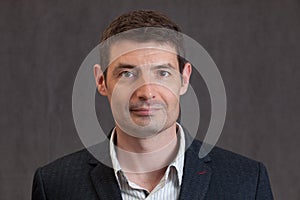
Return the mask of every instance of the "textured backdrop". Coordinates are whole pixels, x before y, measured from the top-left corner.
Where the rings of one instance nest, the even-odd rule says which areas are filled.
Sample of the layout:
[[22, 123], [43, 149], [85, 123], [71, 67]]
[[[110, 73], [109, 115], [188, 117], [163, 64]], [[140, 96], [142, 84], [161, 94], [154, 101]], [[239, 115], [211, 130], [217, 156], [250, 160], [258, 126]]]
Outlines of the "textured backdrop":
[[[228, 111], [224, 129], [217, 145], [265, 163], [269, 173], [275, 199], [300, 199], [300, 161], [299, 157], [300, 133], [300, 93], [300, 55], [300, 1], [281, 0], [234, 1], [230, 0], [188, 1], [157, 1], [126, 0], [112, 1], [90, 1], [78, 0], [74, 1], [18, 0], [1, 0], [0, 5], [0, 43], [1, 95], [0, 101], [1, 115], [0, 154], [1, 158], [0, 173], [0, 200], [29, 199], [33, 175], [36, 168], [64, 155], [83, 147], [74, 127], [72, 116], [71, 101], [73, 83], [80, 64], [92, 48], [98, 44], [100, 34], [112, 19], [124, 12], [136, 9], [154, 9], [163, 12], [180, 25], [185, 33], [199, 42], [209, 53], [219, 68], [225, 84], [228, 101]], [[208, 111], [207, 94], [204, 90], [202, 97], [201, 110]], [[111, 118], [103, 118], [102, 122], [108, 129]], [[204, 115], [202, 123], [204, 128], [208, 118]], [[198, 78], [194, 75], [193, 83], [197, 85]], [[101, 118], [101, 109], [97, 112]]]

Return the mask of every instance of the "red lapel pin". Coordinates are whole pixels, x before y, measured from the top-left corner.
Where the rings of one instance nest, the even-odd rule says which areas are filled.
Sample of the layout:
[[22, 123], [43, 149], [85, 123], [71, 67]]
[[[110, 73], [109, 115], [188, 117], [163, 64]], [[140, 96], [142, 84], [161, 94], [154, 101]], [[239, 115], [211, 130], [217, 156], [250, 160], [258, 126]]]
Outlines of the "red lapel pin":
[[207, 171], [203, 170], [205, 171], [201, 171], [197, 172], [197, 174], [202, 175], [207, 173]]

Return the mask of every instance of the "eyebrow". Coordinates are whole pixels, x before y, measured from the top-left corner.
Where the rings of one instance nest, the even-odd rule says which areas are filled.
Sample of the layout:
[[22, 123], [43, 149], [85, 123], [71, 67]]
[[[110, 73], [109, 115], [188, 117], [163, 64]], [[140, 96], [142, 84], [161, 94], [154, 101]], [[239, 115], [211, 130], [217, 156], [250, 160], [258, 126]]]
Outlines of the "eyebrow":
[[116, 69], [125, 69], [123, 68], [127, 69], [131, 69], [137, 67], [136, 65], [127, 64], [122, 63], [118, 64], [115, 68]]
[[120, 70], [125, 69], [132, 69], [137, 67], [137, 66], [129, 64], [125, 64], [121, 63], [119, 64], [113, 69], [113, 73], [114, 75], [118, 73]]
[[[130, 64], [120, 63], [113, 69], [113, 73], [114, 75], [118, 74], [119, 71], [125, 69], [133, 69], [137, 67], [138, 67], [138, 66]], [[164, 63], [166, 64], [159, 64], [151, 66], [152, 69], [175, 69], [177, 68], [173, 66], [173, 65], [169, 63]]]
[[176, 67], [175, 67], [171, 64], [169, 63], [165, 63], [167, 64], [159, 64], [152, 67], [152, 68], [157, 69], [176, 69]]

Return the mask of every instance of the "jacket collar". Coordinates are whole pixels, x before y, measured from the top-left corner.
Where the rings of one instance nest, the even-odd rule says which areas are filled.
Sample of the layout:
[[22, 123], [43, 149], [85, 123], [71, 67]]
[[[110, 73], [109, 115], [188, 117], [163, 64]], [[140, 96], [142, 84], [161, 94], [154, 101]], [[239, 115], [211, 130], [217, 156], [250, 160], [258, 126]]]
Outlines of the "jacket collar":
[[[193, 140], [188, 134], [186, 134], [186, 138], [187, 144], [191, 144], [186, 151], [185, 156], [184, 168], [183, 177], [179, 199], [181, 200], [186, 199], [197, 199], [204, 200], [208, 189], [211, 178], [212, 170], [209, 166], [209, 162], [211, 162], [211, 159], [209, 155], [201, 159], [198, 156], [200, 148], [202, 143], [198, 141]], [[188, 132], [185, 130], [186, 133]]]
[[122, 200], [121, 192], [113, 170], [111, 166], [112, 166], [111, 160], [109, 154], [109, 140], [108, 140], [104, 142], [88, 148], [88, 151], [93, 155], [89, 162], [90, 166], [91, 165], [95, 167], [90, 171], [90, 175], [92, 182], [93, 185], [95, 189], [99, 199], [118, 200]]
[[[201, 159], [198, 156], [199, 151], [202, 143], [193, 139], [188, 133], [186, 129], [184, 129], [187, 149], [185, 153], [185, 157], [183, 173], [183, 178], [179, 198], [180, 200], [187, 199], [197, 199], [204, 200], [208, 189], [212, 172], [212, 170], [209, 166], [209, 162], [211, 162], [211, 159], [209, 155]], [[93, 155], [88, 164], [95, 166], [90, 172], [90, 176], [93, 184], [98, 195], [99, 199], [108, 199], [120, 200], [122, 199], [121, 192], [112, 167], [107, 167], [112, 165], [111, 160], [109, 152], [109, 140], [107, 140], [88, 149]], [[104, 164], [104, 163], [108, 164], [108, 166]]]
[[100, 166], [103, 165], [99, 163], [90, 173], [91, 179], [96, 191], [99, 198], [99, 199], [116, 200], [122, 200], [121, 192], [118, 184], [113, 171], [110, 167], [104, 166]]

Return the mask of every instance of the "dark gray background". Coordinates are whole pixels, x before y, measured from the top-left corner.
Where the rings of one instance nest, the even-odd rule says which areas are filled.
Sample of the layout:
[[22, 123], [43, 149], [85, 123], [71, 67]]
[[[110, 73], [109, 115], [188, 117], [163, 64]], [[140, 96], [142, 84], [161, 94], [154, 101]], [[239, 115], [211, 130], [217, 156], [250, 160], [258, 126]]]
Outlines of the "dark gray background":
[[221, 1], [216, 0], [202, 1], [146, 1], [136, 0], [102, 1], [48, 1], [42, 0], [26, 1], [2, 0], [0, 4], [0, 42], [1, 96], [0, 101], [1, 115], [0, 154], [1, 158], [0, 173], [0, 199], [29, 199], [33, 174], [36, 168], [64, 155], [83, 147], [75, 130], [72, 117], [71, 102], [72, 88], [76, 73], [82, 61], [92, 48], [98, 44], [100, 34], [112, 19], [124, 12], [135, 9], [155, 9], [163, 12], [180, 25], [185, 33], [199, 42], [210, 54], [219, 68], [225, 84], [228, 100], [227, 122], [217, 145], [265, 163], [268, 170], [274, 194], [276, 199], [300, 199], [300, 165], [299, 152], [300, 82], [299, 78], [300, 48], [300, 1], [268, 0], [247, 1], [233, 0]]

